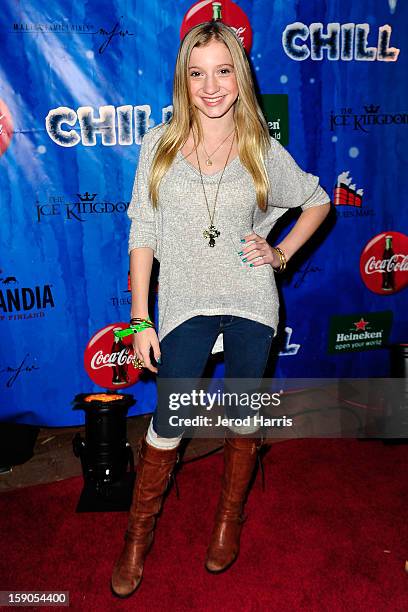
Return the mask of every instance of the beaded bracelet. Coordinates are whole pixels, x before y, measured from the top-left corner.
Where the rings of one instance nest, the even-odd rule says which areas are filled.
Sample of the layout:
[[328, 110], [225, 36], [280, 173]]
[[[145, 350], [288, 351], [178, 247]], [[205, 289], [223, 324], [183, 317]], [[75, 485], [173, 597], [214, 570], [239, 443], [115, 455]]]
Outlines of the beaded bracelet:
[[154, 326], [154, 322], [149, 318], [151, 317], [144, 318], [134, 317], [130, 319], [130, 324], [137, 324], [143, 322], [145, 322], [150, 324]]

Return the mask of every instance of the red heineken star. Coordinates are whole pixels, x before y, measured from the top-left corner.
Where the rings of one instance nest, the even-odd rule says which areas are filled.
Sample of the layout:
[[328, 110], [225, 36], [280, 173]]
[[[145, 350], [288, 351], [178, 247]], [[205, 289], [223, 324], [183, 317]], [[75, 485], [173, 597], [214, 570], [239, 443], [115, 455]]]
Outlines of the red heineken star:
[[356, 330], [362, 330], [364, 331], [366, 326], [367, 326], [369, 322], [363, 320], [365, 319], [361, 318], [360, 321], [354, 323], [355, 327], [356, 325]]

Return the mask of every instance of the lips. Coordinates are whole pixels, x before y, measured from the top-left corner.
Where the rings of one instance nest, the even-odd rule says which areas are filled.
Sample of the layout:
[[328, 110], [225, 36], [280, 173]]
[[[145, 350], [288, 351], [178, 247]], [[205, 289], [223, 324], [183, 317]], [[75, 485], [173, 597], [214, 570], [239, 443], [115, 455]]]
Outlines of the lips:
[[207, 98], [203, 97], [202, 99], [204, 102], [206, 104], [210, 106], [214, 106], [222, 102], [225, 96], [219, 96], [215, 98]]

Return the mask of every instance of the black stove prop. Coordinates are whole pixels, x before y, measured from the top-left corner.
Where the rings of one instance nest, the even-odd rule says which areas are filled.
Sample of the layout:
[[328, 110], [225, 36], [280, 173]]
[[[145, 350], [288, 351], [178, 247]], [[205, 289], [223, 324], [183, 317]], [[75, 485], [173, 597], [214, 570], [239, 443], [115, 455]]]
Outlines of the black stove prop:
[[133, 395], [109, 393], [80, 394], [75, 396], [74, 403], [74, 410], [85, 410], [85, 440], [78, 432], [73, 438], [73, 450], [75, 455], [80, 458], [84, 477], [84, 486], [75, 512], [101, 512], [126, 511], [130, 508], [135, 475], [133, 453], [130, 445], [127, 440], [127, 411], [135, 402]]

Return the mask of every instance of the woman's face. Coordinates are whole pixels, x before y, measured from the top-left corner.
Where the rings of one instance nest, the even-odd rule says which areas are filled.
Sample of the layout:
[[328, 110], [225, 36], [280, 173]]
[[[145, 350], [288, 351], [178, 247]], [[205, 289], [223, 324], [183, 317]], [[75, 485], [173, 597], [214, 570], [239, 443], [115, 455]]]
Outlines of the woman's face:
[[201, 113], [210, 118], [218, 118], [224, 116], [232, 107], [238, 96], [238, 87], [232, 57], [226, 45], [222, 42], [213, 40], [205, 46], [199, 47], [194, 47], [190, 55], [188, 70], [188, 79], [191, 102]]

